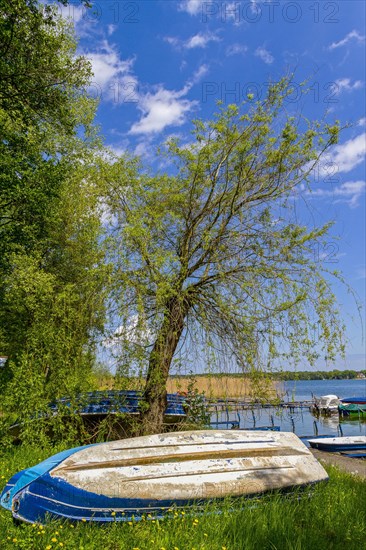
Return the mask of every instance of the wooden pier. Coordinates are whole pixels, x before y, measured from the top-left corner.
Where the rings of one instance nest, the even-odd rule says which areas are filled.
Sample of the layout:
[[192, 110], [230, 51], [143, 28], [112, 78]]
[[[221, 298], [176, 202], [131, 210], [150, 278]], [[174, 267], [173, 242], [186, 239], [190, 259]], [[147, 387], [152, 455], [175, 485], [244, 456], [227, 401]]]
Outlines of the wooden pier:
[[[286, 416], [292, 432], [296, 434], [296, 417], [302, 418], [304, 410], [309, 411], [314, 407], [314, 400], [298, 401], [282, 401], [278, 400], [270, 402], [251, 401], [247, 399], [231, 399], [206, 400], [206, 409], [211, 418], [210, 425], [212, 428], [221, 429], [268, 430], [275, 431], [279, 431], [281, 426], [278, 422], [278, 417]], [[308, 439], [311, 437], [334, 437], [334, 435], [319, 434], [318, 424], [315, 419], [313, 422], [313, 434], [309, 435], [300, 435], [300, 439]], [[268, 417], [267, 424], [263, 425], [263, 420], [261, 411], [267, 410]], [[342, 426], [338, 423], [337, 430], [337, 436], [343, 436]]]
[[251, 401], [244, 399], [245, 400], [229, 398], [231, 399], [223, 399], [207, 400], [207, 408], [210, 413], [230, 411], [237, 412], [249, 410], [272, 408], [280, 408], [288, 410], [291, 412], [295, 412], [297, 410], [306, 409], [310, 410], [314, 405], [314, 400], [300, 401], [279, 401], [267, 402]]

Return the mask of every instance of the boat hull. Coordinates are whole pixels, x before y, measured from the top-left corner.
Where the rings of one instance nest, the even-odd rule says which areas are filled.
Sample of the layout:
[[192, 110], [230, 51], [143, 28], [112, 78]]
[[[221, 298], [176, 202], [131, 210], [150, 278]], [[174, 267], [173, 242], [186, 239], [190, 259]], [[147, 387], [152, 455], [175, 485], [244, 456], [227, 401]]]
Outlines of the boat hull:
[[55, 518], [101, 522], [122, 521], [140, 518], [149, 513], [160, 517], [166, 510], [228, 497], [251, 496], [268, 491], [306, 485], [327, 479], [327, 473], [301, 441], [293, 433], [228, 430], [170, 433], [111, 442], [68, 451], [68, 456], [59, 460], [51, 457], [48, 468], [44, 465], [37, 477], [37, 467], [23, 472], [13, 485], [11, 479], [8, 485], [7, 502], [4, 504], [5, 490], [1, 497], [1, 502], [6, 508], [11, 509], [15, 519], [30, 522], [44, 522], [48, 515]]
[[[124, 414], [135, 415], [140, 413], [140, 407], [143, 400], [143, 394], [141, 391], [127, 390], [110, 390], [108, 391], [98, 391], [81, 394], [73, 401], [68, 398], [63, 398], [50, 405], [50, 410], [58, 414], [61, 408], [73, 410], [83, 416], [115, 414]], [[185, 397], [175, 394], [167, 393], [167, 404], [164, 417], [168, 418], [173, 417], [184, 418], [186, 414], [184, 407], [186, 401]]]
[[342, 402], [338, 407], [338, 411], [341, 416], [358, 415], [366, 415], [366, 404], [358, 403], [344, 403]]
[[356, 404], [365, 405], [366, 407], [366, 397], [351, 397], [349, 398], [344, 398], [340, 401], [343, 403], [348, 404], [346, 403], [352, 404]]
[[356, 436], [354, 437], [346, 437], [324, 438], [309, 439], [308, 441], [311, 447], [320, 450], [334, 452], [365, 450], [366, 452], [366, 436]]
[[[72, 399], [67, 397], [59, 399], [49, 405], [49, 413], [34, 416], [34, 422], [38, 420], [39, 416], [43, 418], [58, 415], [64, 423], [68, 423], [74, 414], [78, 415], [82, 420], [87, 431], [93, 433], [101, 422], [108, 417], [114, 418], [114, 424], [112, 434], [114, 438], [124, 437], [130, 421], [139, 416], [143, 399], [143, 392], [133, 390], [109, 390], [107, 391], [98, 391], [81, 394]], [[176, 394], [168, 393], [166, 408], [164, 414], [164, 424], [173, 426], [182, 422], [186, 419], [187, 413], [185, 409], [188, 405], [186, 397]], [[22, 424], [18, 420], [10, 429], [10, 433], [15, 440], [20, 440]]]

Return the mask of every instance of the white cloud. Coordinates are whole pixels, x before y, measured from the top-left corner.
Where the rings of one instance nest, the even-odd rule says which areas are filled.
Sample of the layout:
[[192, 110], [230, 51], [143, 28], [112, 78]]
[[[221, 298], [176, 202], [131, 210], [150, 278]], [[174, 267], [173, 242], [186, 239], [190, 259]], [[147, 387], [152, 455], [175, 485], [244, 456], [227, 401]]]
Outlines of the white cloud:
[[65, 6], [61, 4], [57, 6], [58, 11], [63, 18], [70, 20], [76, 25], [82, 21], [85, 17], [86, 12], [84, 7], [80, 5], [70, 4]]
[[149, 143], [144, 140], [136, 145], [136, 146], [134, 150], [134, 155], [146, 158], [151, 158], [151, 147], [150, 143]]
[[198, 33], [190, 38], [185, 42], [184, 47], [187, 49], [191, 49], [199, 47], [201, 48], [205, 48], [209, 42], [213, 41], [217, 41], [216, 42], [220, 40], [218, 37], [211, 33]]
[[89, 37], [93, 34], [97, 34], [101, 35], [100, 21], [102, 14], [102, 8], [96, 4], [92, 8], [88, 8], [82, 5], [78, 5], [75, 3], [69, 2], [66, 6], [57, 4], [58, 13], [65, 19], [71, 21], [74, 25], [78, 37]]
[[109, 228], [110, 229], [118, 226], [118, 217], [114, 214], [112, 212], [110, 208], [106, 202], [101, 199], [100, 199], [98, 207], [99, 217], [102, 224], [105, 228]]
[[[232, 21], [235, 26], [240, 26], [242, 22], [241, 13], [241, 7], [239, 2], [236, 1], [232, 2], [223, 2], [221, 5], [221, 21]], [[251, 11], [253, 9], [251, 5]]]
[[196, 15], [202, 11], [202, 8], [203, 4], [207, 2], [207, 0], [183, 0], [179, 5], [179, 9], [188, 13], [191, 15]]
[[[131, 70], [134, 60], [129, 58], [125, 60], [121, 59], [118, 52], [115, 47], [104, 40], [96, 51], [92, 52], [85, 52], [84, 55], [91, 61], [93, 74], [93, 82], [103, 93], [104, 98], [118, 103], [124, 100], [124, 96], [130, 100], [137, 100], [137, 84], [137, 80], [135, 76], [131, 74]], [[131, 96], [136, 95], [135, 99]]]
[[365, 126], [366, 124], [366, 117], [364, 117], [360, 118], [357, 122], [357, 125], [360, 126]]
[[120, 157], [125, 155], [128, 151], [128, 146], [126, 143], [122, 145], [118, 145], [110, 144], [106, 147], [117, 157]]
[[257, 14], [260, 9], [260, 6], [258, 9], [257, 0], [250, 0], [250, 9], [253, 14]]
[[363, 84], [360, 80], [357, 80], [352, 83], [350, 78], [344, 78], [340, 79], [337, 79], [333, 84], [332, 88], [335, 95], [339, 95], [344, 91], [349, 92], [362, 88]]
[[339, 181], [339, 173], [347, 173], [351, 171], [365, 160], [366, 150], [366, 132], [363, 133], [341, 144], [336, 145], [331, 148], [328, 153], [322, 155], [319, 162], [313, 168], [313, 162], [306, 163], [303, 168], [304, 173], [311, 173], [318, 180], [321, 178], [330, 183]]
[[247, 46], [237, 43], [231, 45], [226, 48], [226, 54], [227, 56], [238, 55], [242, 55], [246, 53], [248, 49]]
[[155, 93], [148, 93], [140, 98], [138, 106], [142, 113], [142, 118], [137, 122], [133, 124], [129, 132], [131, 134], [150, 134], [160, 132], [169, 126], [179, 126], [185, 123], [187, 113], [191, 111], [198, 103], [184, 98], [191, 86], [187, 84], [181, 91], [167, 90], [160, 86]]
[[329, 50], [333, 50], [337, 48], [342, 47], [355, 38], [358, 43], [363, 43], [365, 40], [365, 36], [363, 36], [356, 30], [352, 30], [351, 32], [346, 35], [343, 39], [338, 42], [333, 42], [328, 48]]
[[329, 166], [332, 166], [332, 173], [346, 173], [350, 171], [365, 160], [366, 150], [366, 134], [365, 132], [349, 140], [342, 144], [336, 145], [325, 159], [326, 164], [321, 164], [320, 169], [321, 175], [330, 175]]
[[217, 42], [221, 40], [215, 34], [211, 33], [202, 33], [200, 32], [192, 36], [186, 40], [182, 40], [177, 37], [173, 37], [169, 36], [164, 38], [164, 40], [173, 46], [177, 48], [189, 49], [200, 48], [205, 48], [211, 42]]
[[182, 41], [177, 37], [166, 36], [165, 38], [164, 36], [164, 41], [165, 41], [171, 45], [175, 47], [179, 47], [182, 43]]
[[117, 29], [118, 28], [117, 25], [113, 24], [109, 24], [107, 28], [107, 31], [109, 36], [113, 34]]
[[110, 338], [104, 340], [103, 344], [108, 348], [117, 348], [121, 345], [123, 346], [126, 341], [138, 345], [145, 345], [151, 342], [154, 336], [154, 334], [148, 325], [145, 319], [140, 316], [135, 314], [128, 319], [125, 324], [118, 327]]
[[255, 52], [255, 55], [258, 57], [267, 64], [269, 64], [273, 63], [274, 59], [274, 58], [270, 52], [263, 46], [262, 47], [258, 47]]
[[200, 79], [206, 75], [209, 71], [209, 69], [208, 65], [204, 64], [203, 64], [195, 71], [189, 85], [191, 86], [191, 85], [195, 84], [200, 81]]
[[[147, 136], [163, 131], [167, 126], [180, 126], [185, 123], [187, 114], [195, 108], [199, 103], [195, 100], [192, 101], [184, 98], [191, 89], [202, 77], [206, 75], [209, 69], [206, 64], [202, 64], [195, 72], [190, 80], [188, 80], [183, 88], [178, 91], [165, 89], [162, 85], [158, 86], [154, 92], [150, 92], [139, 96], [139, 100], [138, 107], [143, 114], [139, 121], [133, 124], [129, 131], [130, 134], [141, 134]], [[138, 154], [142, 154], [146, 156], [146, 151], [140, 146]]]
[[355, 208], [358, 204], [359, 199], [365, 192], [366, 186], [366, 182], [361, 180], [356, 181], [349, 181], [337, 186], [333, 189], [329, 190], [325, 189], [316, 189], [312, 191], [309, 191], [306, 193], [314, 197], [327, 198], [331, 198], [335, 199], [335, 202], [346, 202], [351, 208]]

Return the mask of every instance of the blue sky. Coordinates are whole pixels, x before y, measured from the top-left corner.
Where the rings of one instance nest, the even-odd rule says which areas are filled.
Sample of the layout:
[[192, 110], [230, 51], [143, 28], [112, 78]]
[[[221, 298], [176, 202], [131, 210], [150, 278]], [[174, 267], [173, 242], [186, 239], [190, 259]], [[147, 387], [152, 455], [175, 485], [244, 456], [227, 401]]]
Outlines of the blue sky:
[[[217, 99], [227, 103], [241, 102], [250, 93], [254, 94], [254, 100], [264, 96], [268, 82], [294, 71], [294, 93], [289, 102], [289, 109], [301, 109], [309, 118], [321, 118], [327, 111], [329, 120], [339, 119], [342, 124], [349, 122], [353, 125], [342, 133], [339, 144], [331, 150], [313, 178], [313, 194], [306, 197], [321, 223], [331, 219], [335, 221], [327, 246], [314, 252], [324, 258], [330, 269], [340, 269], [361, 300], [365, 304], [365, 160], [366, 138], [365, 89], [365, 3], [357, 0], [335, 2], [321, 1], [244, 1], [160, 0], [120, 1], [104, 0], [93, 4], [93, 10], [86, 10], [76, 2], [61, 10], [64, 16], [71, 17], [80, 40], [79, 51], [88, 56], [92, 63], [94, 75], [90, 92], [100, 99], [97, 118], [106, 142], [117, 154], [129, 151], [142, 156], [146, 161], [157, 167], [154, 152], [157, 145], [173, 134], [189, 142], [192, 118], [210, 118], [215, 111]], [[349, 342], [346, 362], [339, 361], [338, 368], [365, 368], [365, 345], [362, 326], [355, 304], [345, 287], [336, 283], [335, 289], [347, 327]], [[308, 78], [310, 91], [305, 96], [297, 85]], [[327, 368], [323, 361], [318, 368]]]

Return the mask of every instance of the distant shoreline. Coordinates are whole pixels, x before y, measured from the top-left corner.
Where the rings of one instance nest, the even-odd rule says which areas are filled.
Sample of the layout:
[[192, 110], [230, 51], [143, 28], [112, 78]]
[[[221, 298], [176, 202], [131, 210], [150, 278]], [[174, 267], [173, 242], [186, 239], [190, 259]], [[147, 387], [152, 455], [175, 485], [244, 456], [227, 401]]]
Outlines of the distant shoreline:
[[[202, 393], [209, 398], [248, 398], [270, 400], [283, 397], [285, 393], [284, 382], [335, 380], [347, 380], [366, 381], [366, 371], [345, 371], [344, 376], [340, 378], [339, 371], [303, 371], [297, 372], [283, 371], [274, 373], [263, 373], [259, 376], [252, 376], [248, 373], [238, 374], [240, 373], [227, 374], [223, 373], [205, 374], [170, 375], [167, 384], [168, 393], [186, 392], [190, 389]], [[124, 378], [119, 381], [112, 374], [108, 376], [102, 376], [95, 381], [100, 390], [123, 389], [136, 389], [143, 390], [144, 380], [140, 378]], [[361, 378], [364, 372], [365, 378]]]
[[[263, 377], [267, 377], [274, 381], [320, 380], [366, 380], [366, 369], [358, 371], [348, 369], [343, 371], [336, 369], [329, 371], [281, 371], [262, 373]], [[194, 379], [205, 378], [222, 378], [226, 377], [235, 378], [251, 378], [250, 373], [217, 373], [209, 374], [190, 374], [184, 375], [180, 374], [174, 375], [170, 375], [169, 379], [174, 379], [176, 378], [183, 379], [196, 378]]]

